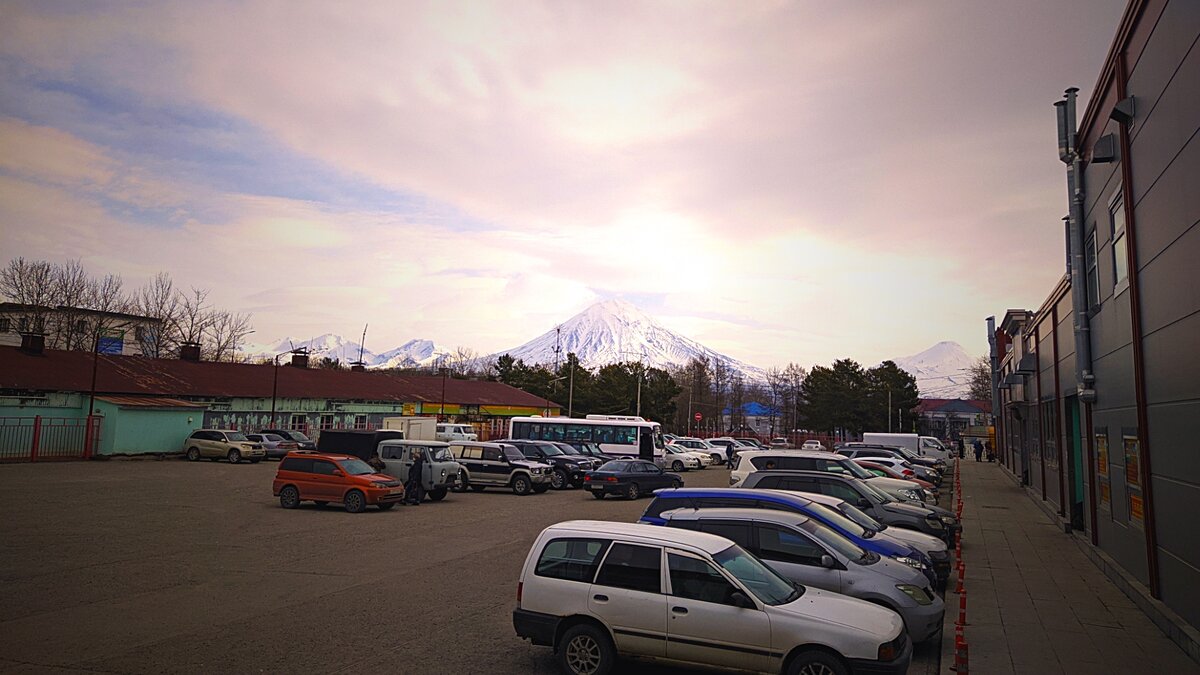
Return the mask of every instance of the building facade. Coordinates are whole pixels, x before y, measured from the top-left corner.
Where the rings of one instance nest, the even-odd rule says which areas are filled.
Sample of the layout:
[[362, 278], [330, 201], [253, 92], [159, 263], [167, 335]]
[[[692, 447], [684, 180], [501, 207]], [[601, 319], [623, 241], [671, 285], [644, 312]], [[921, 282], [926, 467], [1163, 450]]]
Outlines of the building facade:
[[42, 336], [45, 348], [90, 351], [94, 349], [106, 354], [143, 355], [143, 342], [161, 329], [161, 321], [153, 318], [125, 313], [101, 311], [65, 306], [51, 307], [0, 301], [0, 345], [19, 346], [30, 334]]
[[973, 429], [990, 426], [991, 402], [965, 399], [931, 399], [921, 398], [917, 407], [918, 427], [920, 434], [947, 440], [957, 440], [969, 434]]
[[1066, 274], [1036, 311], [1008, 310], [993, 336], [998, 440], [1002, 462], [1071, 526], [1086, 533], [1086, 539], [1136, 592], [1158, 600], [1191, 628], [1200, 628], [1200, 541], [1195, 537], [1194, 506], [1200, 499], [1200, 464], [1195, 457], [1195, 420], [1200, 419], [1200, 160], [1200, 3], [1188, 0], [1133, 0], [1127, 7], [1094, 92], [1074, 134], [1073, 103], [1060, 102], [1060, 154], [1068, 167], [1068, 265]]

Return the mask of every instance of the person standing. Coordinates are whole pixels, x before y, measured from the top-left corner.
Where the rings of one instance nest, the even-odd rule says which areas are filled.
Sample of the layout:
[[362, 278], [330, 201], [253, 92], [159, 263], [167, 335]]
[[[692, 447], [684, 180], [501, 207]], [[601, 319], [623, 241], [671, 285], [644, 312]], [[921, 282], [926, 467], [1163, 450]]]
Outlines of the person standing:
[[985, 441], [985, 449], [987, 457], [987, 460], [989, 463], [994, 461], [995, 457], [991, 441]]
[[984, 448], [980, 440], [976, 439], [973, 443], [973, 448], [975, 456], [975, 461], [979, 462], [982, 461], [982, 457]]
[[425, 463], [421, 449], [413, 449], [413, 461], [409, 469], [405, 498], [406, 502], [413, 505], [419, 505], [423, 500], [425, 492], [423, 484], [423, 471]]

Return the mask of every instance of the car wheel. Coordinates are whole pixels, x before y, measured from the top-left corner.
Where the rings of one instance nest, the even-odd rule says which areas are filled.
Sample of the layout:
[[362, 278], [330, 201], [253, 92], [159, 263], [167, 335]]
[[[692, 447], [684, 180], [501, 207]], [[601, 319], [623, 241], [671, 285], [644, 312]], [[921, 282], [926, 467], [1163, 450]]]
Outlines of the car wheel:
[[194, 462], [200, 460], [200, 454], [198, 449], [194, 447], [187, 449], [186, 456], [187, 460]]
[[391, 502], [387, 503], [382, 503], [377, 506], [382, 511], [386, 511], [392, 509], [396, 505], [395, 502]]
[[848, 675], [849, 671], [839, 658], [826, 652], [809, 650], [801, 653], [794, 658], [788, 669], [788, 675]]
[[446, 497], [448, 493], [448, 489], [444, 487], [440, 487], [429, 491], [428, 494], [430, 500], [435, 502], [440, 501]]
[[712, 454], [711, 456], [713, 464], [718, 466], [722, 464], [722, 458], [717, 454]]
[[568, 480], [566, 473], [560, 470], [555, 470], [551, 477], [551, 486], [556, 490], [561, 490], [567, 488]]
[[531, 485], [529, 479], [521, 474], [513, 478], [511, 487], [514, 494], [522, 496], [529, 494], [531, 491]]
[[672, 471], [679, 472], [684, 470], [684, 466], [682, 461], [675, 460], [672, 465]]
[[640, 489], [637, 483], [630, 483], [626, 490], [626, 495], [627, 499], [634, 500], [638, 499], [640, 496]]
[[674, 479], [672, 482], [672, 488], [677, 489], [681, 488], [683, 484], [681, 483], [683, 482], [678, 479]]
[[572, 675], [606, 675], [613, 670], [616, 658], [616, 651], [609, 638], [602, 630], [591, 624], [579, 624], [567, 630], [560, 642], [557, 654], [561, 670]]
[[460, 471], [459, 478], [457, 483], [453, 490], [457, 492], [466, 492], [469, 486], [469, 481], [467, 473], [464, 471]]
[[288, 509], [292, 509], [297, 508], [300, 503], [300, 496], [298, 490], [293, 486], [285, 486], [280, 492], [279, 496], [281, 507]]
[[352, 490], [345, 495], [343, 502], [346, 511], [352, 513], [360, 513], [366, 509], [366, 502], [365, 497], [361, 491], [357, 490]]
[[594, 498], [598, 500], [602, 500], [606, 495], [603, 491], [599, 491], [597, 492], [593, 492], [591, 493]]
[[241, 455], [239, 451], [235, 449], [231, 449], [228, 453], [227, 458], [231, 464], [235, 464], [239, 463], [241, 459]]

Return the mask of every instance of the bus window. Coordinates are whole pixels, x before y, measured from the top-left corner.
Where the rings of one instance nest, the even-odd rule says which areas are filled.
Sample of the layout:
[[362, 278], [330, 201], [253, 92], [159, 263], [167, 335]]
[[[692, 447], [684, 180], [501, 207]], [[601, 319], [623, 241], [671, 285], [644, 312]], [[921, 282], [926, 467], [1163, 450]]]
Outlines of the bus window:
[[543, 424], [541, 440], [558, 441], [564, 441], [565, 437], [563, 424]]
[[528, 422], [514, 422], [512, 425], [511, 437], [515, 439], [525, 439], [530, 438], [531, 428], [532, 425]]
[[592, 435], [592, 427], [579, 424], [567, 424], [565, 428], [566, 442], [575, 442], [579, 441], [586, 442], [590, 442], [593, 440]]
[[598, 426], [593, 428], [593, 438], [594, 442], [602, 444], [611, 444], [616, 442], [613, 437], [613, 432], [616, 427], [606, 426]]
[[612, 427], [613, 435], [612, 443], [619, 444], [636, 446], [638, 444], [637, 427], [618, 426], [620, 427]]

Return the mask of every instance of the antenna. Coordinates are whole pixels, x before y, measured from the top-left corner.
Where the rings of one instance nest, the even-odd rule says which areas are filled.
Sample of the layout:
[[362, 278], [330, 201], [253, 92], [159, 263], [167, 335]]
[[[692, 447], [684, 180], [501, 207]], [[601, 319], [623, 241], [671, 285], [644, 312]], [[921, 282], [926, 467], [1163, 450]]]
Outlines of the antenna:
[[365, 324], [360, 343], [360, 350], [358, 360], [350, 365], [354, 366], [365, 366], [363, 358], [365, 347], [365, 338], [369, 324]]

